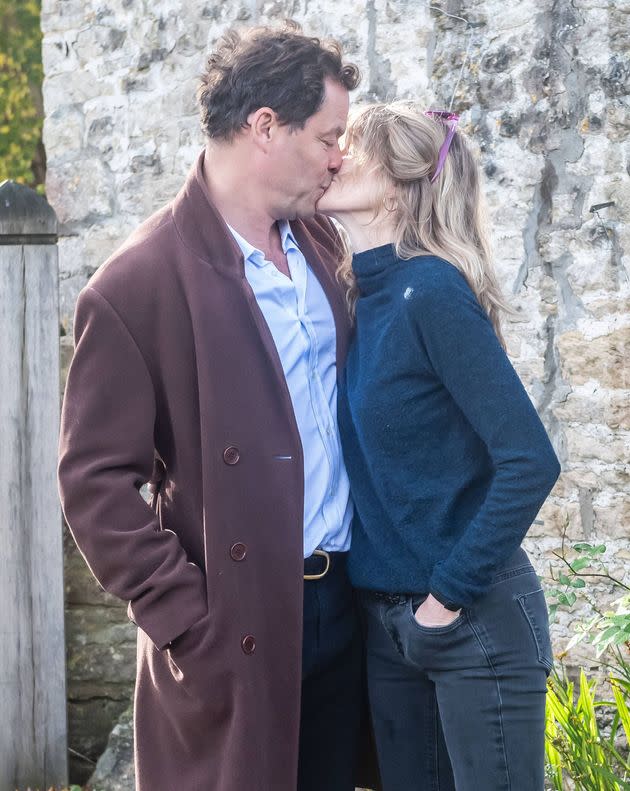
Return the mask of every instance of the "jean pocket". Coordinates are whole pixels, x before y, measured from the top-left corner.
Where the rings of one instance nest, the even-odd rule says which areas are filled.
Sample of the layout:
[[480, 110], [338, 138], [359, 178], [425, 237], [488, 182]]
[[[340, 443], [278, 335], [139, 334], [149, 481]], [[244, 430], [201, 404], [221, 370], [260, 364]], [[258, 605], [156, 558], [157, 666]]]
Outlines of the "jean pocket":
[[553, 656], [549, 630], [549, 623], [548, 612], [544, 592], [540, 588], [531, 592], [517, 595], [518, 602], [529, 626], [537, 651], [538, 660], [545, 668], [547, 675], [549, 675], [553, 666]]
[[424, 596], [418, 599], [409, 598], [408, 603], [408, 613], [416, 629], [420, 632], [426, 635], [437, 635], [449, 633], [460, 626], [465, 618], [465, 613], [462, 608], [458, 615], [449, 623], [443, 626], [426, 626], [419, 623], [414, 615], [420, 605], [427, 597]]
[[505, 569], [495, 575], [492, 579], [491, 584], [493, 585], [511, 580], [516, 577], [526, 574], [535, 573], [535, 570], [531, 563], [527, 563], [513, 568]]

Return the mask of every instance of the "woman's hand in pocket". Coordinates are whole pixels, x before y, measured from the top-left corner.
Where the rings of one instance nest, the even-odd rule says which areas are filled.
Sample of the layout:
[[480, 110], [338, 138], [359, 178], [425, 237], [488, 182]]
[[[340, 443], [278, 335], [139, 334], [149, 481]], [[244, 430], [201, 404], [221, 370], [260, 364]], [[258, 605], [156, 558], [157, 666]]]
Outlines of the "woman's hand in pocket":
[[416, 610], [414, 616], [418, 624], [424, 627], [440, 627], [447, 626], [459, 617], [461, 610], [453, 611], [446, 608], [436, 599], [430, 593]]

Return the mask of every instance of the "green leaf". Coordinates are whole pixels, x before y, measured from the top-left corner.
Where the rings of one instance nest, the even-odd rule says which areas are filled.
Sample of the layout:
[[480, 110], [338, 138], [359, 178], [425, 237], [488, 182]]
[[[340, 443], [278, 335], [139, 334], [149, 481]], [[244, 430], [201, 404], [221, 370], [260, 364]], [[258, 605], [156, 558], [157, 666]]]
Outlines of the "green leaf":
[[567, 606], [569, 605], [569, 601], [567, 593], [559, 592], [557, 596], [557, 600], [559, 604]]
[[571, 567], [574, 572], [578, 572], [583, 569], [589, 566], [591, 562], [590, 558], [586, 557], [578, 558], [571, 562]]
[[577, 543], [573, 545], [573, 549], [578, 552], [582, 552], [589, 551], [593, 549], [593, 547], [590, 543], [580, 542], [582, 543]]
[[584, 588], [586, 587], [586, 583], [583, 579], [578, 577], [579, 578], [574, 578], [571, 582], [571, 586], [575, 588]]
[[566, 649], [568, 651], [573, 647], [584, 640], [588, 634], [584, 631], [581, 631], [573, 635], [573, 636], [567, 644]]
[[625, 734], [627, 742], [630, 742], [630, 710], [628, 706], [627, 692], [625, 695], [620, 687], [616, 682], [614, 678], [611, 678], [611, 685], [615, 701], [617, 712], [621, 721]]

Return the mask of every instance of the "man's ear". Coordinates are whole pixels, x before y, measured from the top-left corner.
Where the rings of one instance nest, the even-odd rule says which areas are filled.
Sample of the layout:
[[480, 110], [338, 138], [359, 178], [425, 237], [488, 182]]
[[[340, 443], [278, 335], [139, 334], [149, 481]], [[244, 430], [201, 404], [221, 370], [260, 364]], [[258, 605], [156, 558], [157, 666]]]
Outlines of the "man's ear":
[[274, 136], [279, 125], [276, 113], [270, 107], [262, 107], [249, 114], [247, 120], [250, 137], [255, 144], [261, 147], [265, 147], [270, 143]]

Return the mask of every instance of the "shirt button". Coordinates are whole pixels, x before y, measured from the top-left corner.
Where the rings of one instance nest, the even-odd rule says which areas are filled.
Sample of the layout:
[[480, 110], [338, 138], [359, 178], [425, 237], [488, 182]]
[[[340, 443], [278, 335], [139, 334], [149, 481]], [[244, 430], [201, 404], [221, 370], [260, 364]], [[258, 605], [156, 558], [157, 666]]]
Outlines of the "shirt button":
[[256, 646], [255, 639], [253, 635], [247, 635], [242, 639], [241, 646], [242, 644], [242, 649], [245, 654], [250, 655], [254, 653]]
[[238, 463], [240, 459], [240, 454], [239, 449], [233, 446], [229, 446], [224, 450], [223, 455], [224, 462], [228, 465], [232, 466]]
[[230, 554], [231, 558], [235, 561], [241, 561], [245, 559], [247, 553], [247, 549], [245, 544], [241, 542], [236, 542], [238, 543], [233, 544], [230, 550]]

